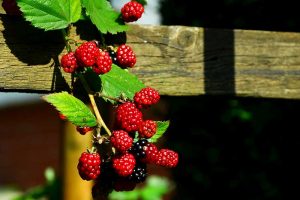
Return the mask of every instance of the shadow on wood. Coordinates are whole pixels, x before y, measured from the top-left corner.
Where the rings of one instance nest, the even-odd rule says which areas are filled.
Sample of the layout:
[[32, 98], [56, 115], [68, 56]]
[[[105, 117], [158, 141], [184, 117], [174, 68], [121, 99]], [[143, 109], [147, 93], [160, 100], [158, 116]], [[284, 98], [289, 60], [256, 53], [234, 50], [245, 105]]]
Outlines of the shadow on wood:
[[[64, 49], [64, 44], [63, 37], [60, 31], [48, 31], [46, 32], [40, 29], [35, 28], [28, 22], [18, 17], [13, 17], [5, 15], [0, 15], [1, 20], [3, 27], [2, 33], [5, 46], [4, 47], [3, 51], [9, 50], [17, 60], [13, 61], [8, 56], [7, 59], [11, 60], [5, 64], [7, 64], [6, 69], [9, 68], [11, 72], [12, 79], [19, 79], [15, 77], [24, 76], [28, 78], [28, 79], [20, 77], [23, 81], [28, 81], [28, 84], [33, 84], [27, 76], [32, 76], [36, 78], [36, 75], [39, 74], [38, 80], [46, 82], [48, 78], [52, 73], [51, 86], [50, 92], [51, 91], [69, 90], [69, 87], [59, 68], [59, 62], [58, 57]], [[36, 74], [28, 74], [27, 71], [31, 71], [32, 67], [36, 72]], [[3, 59], [9, 54], [2, 53]], [[46, 73], [38, 73], [43, 71]], [[19, 68], [21, 64], [23, 67]], [[49, 68], [46, 70], [43, 68]]]
[[[58, 56], [62, 51], [64, 47], [64, 43], [62, 35], [60, 31], [43, 31], [42, 29], [38, 29], [34, 27], [28, 22], [27, 22], [21, 18], [16, 18], [12, 19], [12, 17], [4, 15], [0, 15], [1, 17], [4, 28], [3, 35], [5, 42], [11, 51], [21, 62], [26, 63], [30, 67], [35, 67], [35, 65], [44, 64], [49, 63], [51, 59]], [[15, 23], [12, 27], [11, 23]], [[22, 34], [19, 33], [23, 30]]]
[[234, 58], [235, 54], [234, 49], [234, 34], [233, 30], [225, 30], [221, 33], [216, 29], [209, 29], [207, 27], [204, 31], [204, 85], [206, 94], [226, 94], [235, 95], [235, 67]]

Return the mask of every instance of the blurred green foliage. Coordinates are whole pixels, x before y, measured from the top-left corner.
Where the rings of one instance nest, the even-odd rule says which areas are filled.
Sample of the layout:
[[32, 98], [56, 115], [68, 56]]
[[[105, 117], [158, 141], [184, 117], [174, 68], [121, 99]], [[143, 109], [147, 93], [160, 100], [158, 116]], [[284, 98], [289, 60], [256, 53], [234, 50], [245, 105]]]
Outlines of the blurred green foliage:
[[168, 179], [161, 177], [153, 175], [147, 178], [146, 183], [143, 187], [139, 188], [134, 189], [136, 190], [125, 192], [118, 192], [114, 191], [109, 195], [109, 199], [112, 200], [162, 200], [164, 195], [171, 191], [173, 189], [173, 185], [172, 184]]
[[55, 175], [55, 173], [53, 169], [51, 168], [47, 168], [45, 171], [45, 175], [46, 181], [45, 185], [37, 186], [32, 188], [24, 194], [21, 195], [13, 199], [14, 200], [36, 200], [40, 199], [45, 198], [48, 200], [59, 200], [61, 196], [61, 189], [60, 191], [61, 186], [60, 182]]

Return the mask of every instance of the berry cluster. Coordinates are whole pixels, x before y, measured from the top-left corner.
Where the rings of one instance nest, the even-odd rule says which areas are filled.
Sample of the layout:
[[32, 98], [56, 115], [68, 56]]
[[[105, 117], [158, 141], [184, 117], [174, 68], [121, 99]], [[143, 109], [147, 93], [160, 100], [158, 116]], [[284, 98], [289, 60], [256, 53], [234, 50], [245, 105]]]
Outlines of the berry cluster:
[[61, 61], [61, 66], [65, 72], [69, 73], [73, 73], [77, 71], [82, 71], [83, 68], [91, 67], [93, 71], [97, 74], [104, 74], [110, 71], [112, 66], [113, 62], [123, 68], [131, 68], [135, 65], [136, 61], [136, 57], [133, 51], [130, 46], [123, 44], [119, 46], [115, 52], [111, 47], [107, 49], [103, 48], [99, 48], [96, 41], [90, 41], [82, 44], [74, 51], [76, 52], [70, 52], [62, 56]]
[[[61, 61], [61, 66], [65, 72], [69, 73], [73, 73], [80, 69], [87, 67], [92, 67], [93, 71], [97, 74], [104, 74], [110, 71], [112, 63], [114, 63], [123, 68], [132, 68], [136, 62], [136, 58], [135, 54], [130, 46], [123, 44], [118, 47], [116, 51], [112, 48], [99, 48], [97, 42], [92, 41], [86, 42], [80, 45], [74, 52], [70, 52], [62, 56]], [[122, 18], [125, 22], [133, 22], [139, 19], [142, 15], [144, 11], [143, 5], [135, 1], [130, 1], [123, 6], [121, 10]]]
[[73, 73], [83, 68], [90, 67], [91, 67], [93, 71], [97, 74], [104, 74], [110, 71], [111, 70], [112, 62], [108, 52], [104, 49], [99, 48], [96, 42], [92, 41], [90, 41], [82, 44], [74, 51], [76, 52], [70, 52], [62, 56], [61, 61], [61, 66], [65, 72], [69, 73]]
[[[158, 102], [160, 98], [159, 94], [155, 89], [148, 87], [141, 90], [134, 95], [134, 101], [127, 101], [118, 105], [116, 109], [116, 128], [113, 132], [109, 140], [113, 148], [114, 146], [115, 152], [108, 158], [102, 160], [103, 165], [106, 165], [106, 169], [101, 173], [111, 173], [110, 177], [110, 181], [112, 181], [112, 186], [116, 191], [127, 190], [132, 190], [136, 184], [144, 181], [147, 176], [147, 164], [154, 164], [166, 167], [175, 167], [178, 162], [178, 154], [174, 151], [167, 149], [158, 149], [154, 143], [149, 142], [149, 138], [156, 134], [157, 128], [157, 123], [152, 120], [144, 120], [141, 108], [146, 108]], [[94, 160], [88, 160], [84, 164], [85, 168], [78, 168], [80, 175], [90, 173], [90, 179], [96, 179], [95, 173], [94, 164], [98, 162], [98, 157]], [[108, 171], [107, 168], [113, 169]], [[79, 162], [83, 162], [81, 158]]]
[[[151, 142], [151, 138], [156, 134], [158, 127], [155, 121], [148, 119], [144, 119], [142, 109], [146, 109], [160, 101], [160, 95], [158, 91], [150, 87], [146, 87], [135, 93], [133, 99], [120, 98], [116, 103], [120, 103], [116, 106], [115, 115], [115, 126], [109, 136], [94, 135], [95, 143], [92, 151], [82, 153], [78, 165], [78, 172], [82, 179], [87, 180], [96, 180], [93, 190], [93, 194], [106, 192], [110, 189], [115, 189], [116, 191], [133, 190], [137, 184], [145, 181], [147, 174], [147, 164], [154, 164], [166, 167], [175, 167], [178, 163], [178, 153], [169, 149], [159, 149], [155, 144]], [[125, 44], [122, 44], [115, 48], [111, 46], [105, 47], [100, 47], [99, 42], [93, 41], [82, 43], [74, 52], [70, 52], [61, 58], [61, 66], [65, 72], [70, 73], [82, 72], [85, 68], [89, 67], [97, 74], [104, 74], [110, 71], [113, 63], [122, 68], [132, 68], [136, 63], [136, 56], [131, 47]], [[144, 11], [143, 5], [135, 1], [131, 1], [124, 5], [121, 11], [124, 22], [133, 22], [140, 18]], [[77, 131], [83, 135], [95, 128], [93, 127], [77, 127]], [[111, 152], [104, 150], [108, 146]], [[59, 115], [63, 119], [67, 119], [63, 115]]]
[[[175, 167], [178, 163], [178, 155], [175, 151], [168, 149], [160, 149], [150, 140], [155, 141], [152, 137], [157, 133], [157, 122], [144, 118], [142, 109], [146, 109], [159, 102], [160, 98], [158, 91], [150, 87], [146, 87], [135, 93], [134, 97], [130, 99], [120, 94], [121, 98], [111, 97], [103, 92], [103, 97], [113, 100], [117, 103], [115, 115], [116, 125], [111, 132], [104, 122], [98, 109], [94, 99], [96, 95], [89, 86], [82, 75], [89, 67], [96, 75], [102, 75], [109, 72], [112, 68], [113, 63], [123, 69], [135, 67], [136, 61], [136, 56], [131, 47], [125, 44], [122, 44], [116, 47], [106, 45], [104, 39], [102, 40], [103, 44], [97, 41], [89, 41], [81, 43], [72, 39], [65, 35], [66, 48], [69, 52], [61, 57], [61, 68], [67, 73], [77, 73], [86, 91], [89, 95], [95, 115], [93, 119], [93, 123], [88, 123], [83, 114], [71, 113], [82, 119], [82, 123], [73, 121], [70, 112], [65, 111], [65, 107], [69, 107], [67, 97], [64, 101], [60, 99], [58, 103], [53, 100], [45, 99], [59, 109], [59, 117], [63, 120], [69, 120], [77, 125], [76, 129], [82, 136], [91, 131], [97, 134], [93, 134], [93, 147], [91, 151], [83, 152], [80, 157], [77, 166], [79, 176], [84, 180], [95, 180], [96, 183], [93, 190], [93, 194], [98, 193], [100, 188], [104, 188], [101, 193], [107, 193], [111, 187], [117, 191], [133, 190], [137, 184], [145, 181], [147, 174], [147, 164], [154, 164], [166, 167]], [[144, 12], [144, 6], [136, 0], [132, 0], [121, 7], [120, 24], [112, 25], [111, 31], [104, 31], [112, 33], [116, 32], [114, 27], [123, 26], [122, 20], [126, 23], [133, 22], [140, 19]], [[17, 4], [15, 0], [3, 0], [2, 5], [7, 14], [17, 16], [22, 14], [18, 5], [20, 5], [26, 19], [39, 28], [44, 28], [40, 24], [51, 23], [47, 20], [36, 23], [36, 16], [21, 4]], [[102, 17], [107, 17], [115, 21], [114, 14], [110, 6], [105, 4], [102, 9], [107, 9], [107, 14], [104, 13]], [[53, 5], [41, 5], [36, 6], [36, 9], [47, 10], [53, 10], [57, 8]], [[95, 14], [86, 9], [86, 18]], [[76, 49], [71, 51], [71, 40], [76, 44]], [[59, 29], [55, 23], [51, 21], [54, 25], [50, 29]], [[107, 133], [106, 135], [101, 133], [101, 127], [103, 127]], [[92, 127], [84, 126], [93, 124], [98, 126]], [[97, 22], [96, 25], [101, 32], [101, 28]], [[134, 87], [131, 92], [135, 92]], [[74, 24], [77, 20], [72, 21]], [[68, 31], [64, 31], [64, 35]]]

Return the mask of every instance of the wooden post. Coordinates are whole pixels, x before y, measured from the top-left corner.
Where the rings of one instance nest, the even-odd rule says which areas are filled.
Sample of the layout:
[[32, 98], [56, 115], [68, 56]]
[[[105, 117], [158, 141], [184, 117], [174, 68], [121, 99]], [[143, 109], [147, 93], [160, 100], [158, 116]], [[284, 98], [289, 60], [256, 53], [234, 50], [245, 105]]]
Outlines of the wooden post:
[[86, 149], [91, 147], [91, 141], [92, 139], [91, 134], [81, 135], [76, 131], [76, 127], [72, 124], [66, 121], [64, 128], [63, 158], [64, 158], [62, 168], [63, 166], [63, 200], [73, 200], [77, 199], [84, 200], [92, 200], [91, 190], [93, 182], [89, 181], [85, 181], [80, 178], [77, 168], [78, 160], [82, 152], [86, 151]]

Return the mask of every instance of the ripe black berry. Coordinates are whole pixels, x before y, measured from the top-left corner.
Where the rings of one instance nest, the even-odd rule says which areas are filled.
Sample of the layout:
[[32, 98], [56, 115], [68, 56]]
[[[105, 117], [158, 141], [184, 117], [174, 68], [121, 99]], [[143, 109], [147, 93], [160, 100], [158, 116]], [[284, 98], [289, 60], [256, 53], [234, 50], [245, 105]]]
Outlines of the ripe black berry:
[[110, 54], [111, 59], [114, 64], [118, 64], [117, 61], [117, 56], [115, 51], [110, 49], [109, 51], [108, 49], [109, 56]]
[[133, 171], [133, 173], [129, 176], [129, 180], [135, 182], [135, 183], [139, 183], [145, 181], [146, 177], [147, 177], [147, 173], [146, 164], [142, 163], [137, 163]]
[[144, 158], [146, 156], [146, 152], [145, 152], [144, 148], [148, 143], [149, 142], [145, 139], [142, 139], [134, 143], [130, 150], [131, 153], [136, 157], [140, 159]]

